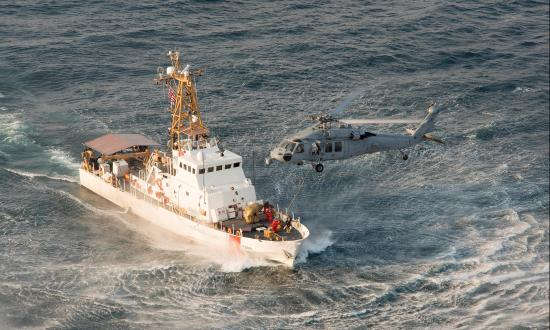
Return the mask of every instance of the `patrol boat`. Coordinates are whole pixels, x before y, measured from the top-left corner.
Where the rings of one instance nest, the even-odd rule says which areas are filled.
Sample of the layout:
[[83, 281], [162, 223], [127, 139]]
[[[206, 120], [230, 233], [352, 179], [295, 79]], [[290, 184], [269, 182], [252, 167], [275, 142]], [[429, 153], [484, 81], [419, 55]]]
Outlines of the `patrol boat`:
[[269, 202], [257, 199], [254, 184], [244, 174], [242, 157], [222, 147], [217, 138], [211, 137], [199, 110], [196, 88], [196, 77], [202, 75], [202, 70], [191, 70], [189, 66], [181, 67], [179, 51], [168, 51], [168, 56], [172, 64], [166, 68], [159, 68], [155, 82], [167, 88], [172, 120], [170, 125], [167, 151], [160, 150], [157, 142], [139, 134], [108, 134], [86, 142], [79, 174], [81, 185], [115, 204], [144, 219], [171, 232], [196, 242], [233, 253], [250, 255], [292, 267], [304, 241], [309, 235], [309, 231], [292, 212], [273, 207]]

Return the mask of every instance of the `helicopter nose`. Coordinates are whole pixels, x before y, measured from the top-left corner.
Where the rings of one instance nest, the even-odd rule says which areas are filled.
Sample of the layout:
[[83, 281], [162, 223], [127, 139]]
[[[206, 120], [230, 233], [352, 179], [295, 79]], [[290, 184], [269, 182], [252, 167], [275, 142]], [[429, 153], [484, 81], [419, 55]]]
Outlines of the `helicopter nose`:
[[292, 155], [288, 153], [287, 153], [283, 155], [283, 160], [286, 162], [290, 161], [292, 157]]
[[274, 160], [281, 162], [286, 161], [284, 157], [284, 148], [282, 151], [281, 148], [274, 148], [270, 153], [270, 157], [273, 161]]

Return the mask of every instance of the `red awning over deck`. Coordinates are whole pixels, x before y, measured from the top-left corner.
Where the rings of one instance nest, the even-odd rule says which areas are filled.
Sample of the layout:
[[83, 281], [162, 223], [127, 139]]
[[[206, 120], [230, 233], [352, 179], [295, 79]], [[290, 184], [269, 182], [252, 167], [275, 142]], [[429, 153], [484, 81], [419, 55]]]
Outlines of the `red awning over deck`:
[[128, 148], [135, 146], [158, 146], [158, 143], [146, 137], [139, 134], [117, 134], [111, 133], [99, 137], [95, 139], [85, 142], [84, 145], [105, 155], [110, 155]]

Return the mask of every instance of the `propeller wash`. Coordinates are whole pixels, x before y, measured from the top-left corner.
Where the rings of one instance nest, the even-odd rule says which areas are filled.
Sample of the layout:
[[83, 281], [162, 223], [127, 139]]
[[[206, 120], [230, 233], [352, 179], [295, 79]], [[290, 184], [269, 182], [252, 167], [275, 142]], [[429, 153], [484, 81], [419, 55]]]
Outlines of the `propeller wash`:
[[85, 147], [79, 172], [81, 185], [115, 204], [156, 225], [197, 243], [207, 245], [215, 251], [222, 249], [231, 253], [249, 255], [293, 267], [304, 241], [309, 235], [309, 231], [293, 213], [275, 208], [269, 203], [258, 199], [252, 181], [244, 175], [242, 157], [222, 147], [217, 138], [209, 136], [209, 131], [202, 119], [199, 109], [196, 88], [196, 77], [202, 75], [202, 70], [190, 70], [189, 64], [183, 68], [180, 63], [180, 54], [176, 50], [167, 53], [172, 66], [159, 69], [155, 82], [166, 86], [169, 90], [170, 110], [172, 118], [169, 130], [168, 151], [158, 150], [159, 144], [139, 134], [108, 134], [84, 143]]

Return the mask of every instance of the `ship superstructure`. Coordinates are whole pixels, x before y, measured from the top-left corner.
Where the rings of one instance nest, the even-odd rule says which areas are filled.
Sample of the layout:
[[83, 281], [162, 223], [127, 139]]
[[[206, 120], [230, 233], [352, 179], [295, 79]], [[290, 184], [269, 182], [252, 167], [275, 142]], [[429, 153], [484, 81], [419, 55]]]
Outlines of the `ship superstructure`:
[[191, 70], [189, 66], [181, 67], [179, 51], [169, 51], [168, 56], [172, 64], [165, 69], [159, 68], [155, 82], [167, 87], [172, 119], [168, 134], [168, 150], [164, 152], [158, 149], [158, 143], [138, 134], [108, 134], [87, 142], [80, 171], [81, 184], [118, 205], [153, 223], [200, 243], [222, 245], [268, 259], [292, 266], [302, 243], [309, 235], [308, 229], [295, 217], [257, 198], [254, 186], [243, 170], [243, 158], [237, 154], [221, 147], [217, 138], [211, 137], [200, 113], [196, 89], [196, 78], [202, 74], [202, 70]]

